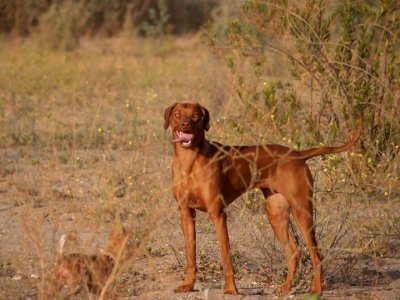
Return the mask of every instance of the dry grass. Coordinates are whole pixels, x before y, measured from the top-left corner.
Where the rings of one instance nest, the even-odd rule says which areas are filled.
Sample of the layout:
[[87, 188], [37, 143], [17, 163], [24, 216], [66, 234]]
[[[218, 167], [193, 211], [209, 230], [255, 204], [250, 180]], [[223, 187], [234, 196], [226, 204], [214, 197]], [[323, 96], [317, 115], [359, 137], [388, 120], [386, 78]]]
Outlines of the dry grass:
[[[38, 40], [1, 40], [0, 57], [0, 209], [1, 219], [0, 298], [37, 298], [41, 296], [48, 276], [54, 266], [57, 243], [61, 233], [73, 233], [78, 239], [72, 250], [93, 253], [104, 246], [111, 224], [109, 214], [118, 214], [123, 221], [132, 225], [132, 234], [139, 240], [146, 238], [148, 242], [139, 248], [136, 258], [117, 279], [115, 290], [119, 297], [147, 299], [165, 299], [178, 298], [171, 292], [182, 278], [185, 261], [184, 247], [179, 218], [170, 188], [171, 156], [170, 134], [162, 129], [164, 108], [176, 101], [197, 101], [207, 107], [211, 114], [211, 129], [207, 137], [228, 144], [271, 142], [291, 144], [285, 137], [285, 128], [276, 128], [260, 120], [252, 124], [246, 124], [246, 130], [239, 132], [235, 124], [242, 121], [244, 109], [236, 94], [236, 84], [224, 62], [215, 57], [198, 37], [166, 38], [163, 42], [124, 37], [107, 40], [84, 40], [78, 50], [71, 53], [50, 51]], [[317, 237], [326, 256], [325, 267], [326, 288], [336, 295], [354, 285], [358, 287], [385, 288], [398, 279], [400, 229], [398, 156], [391, 163], [390, 175], [377, 169], [374, 178], [366, 178], [354, 173], [354, 167], [365, 163], [356, 152], [315, 160], [310, 163], [317, 183], [315, 193]], [[230, 235], [240, 291], [252, 299], [262, 296], [264, 286], [279, 282], [284, 278], [285, 263], [281, 249], [274, 237], [264, 213], [262, 196], [257, 193], [249, 193], [228, 208]], [[212, 224], [201, 212], [198, 216], [198, 235], [199, 289], [211, 288], [211, 298], [222, 295], [219, 249]], [[305, 291], [309, 281], [310, 265], [305, 251], [296, 284], [299, 291]], [[205, 296], [200, 292], [187, 295], [188, 299]], [[279, 62], [279, 76], [286, 74]]]

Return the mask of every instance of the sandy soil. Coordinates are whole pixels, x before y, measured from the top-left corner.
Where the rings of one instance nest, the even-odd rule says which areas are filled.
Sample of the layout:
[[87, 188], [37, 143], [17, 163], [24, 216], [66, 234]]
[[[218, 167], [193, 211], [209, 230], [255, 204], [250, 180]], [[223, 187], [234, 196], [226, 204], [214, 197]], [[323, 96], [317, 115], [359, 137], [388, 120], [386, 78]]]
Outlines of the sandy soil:
[[[2, 163], [0, 167], [0, 299], [38, 299], [38, 290], [53, 266], [59, 233], [73, 229], [77, 230], [79, 238], [85, 241], [84, 245], [79, 243], [85, 252], [95, 252], [97, 248], [103, 246], [110, 226], [110, 221], [96, 218], [97, 214], [95, 208], [100, 205], [93, 199], [95, 194], [102, 191], [89, 188], [104, 183], [102, 162], [96, 158], [101, 152], [91, 152], [92, 161], [82, 168], [54, 161], [51, 157], [27, 148], [16, 149], [1, 149], [0, 156]], [[116, 290], [120, 299], [274, 299], [278, 297], [274, 292], [273, 285], [277, 281], [276, 274], [285, 264], [270, 267], [257, 255], [255, 245], [240, 243], [242, 237], [239, 229], [249, 225], [243, 223], [239, 204], [229, 208], [228, 212], [232, 243], [241, 255], [236, 258], [237, 280], [240, 296], [232, 297], [222, 295], [223, 285], [219, 263], [218, 247], [214, 232], [205, 214], [199, 214], [197, 231], [198, 241], [199, 273], [194, 292], [185, 294], [174, 294], [173, 290], [183, 278], [184, 246], [180, 229], [179, 218], [173, 199], [169, 196], [166, 205], [165, 213], [146, 246], [133, 263], [128, 264], [118, 280]], [[348, 279], [327, 283], [324, 297], [328, 299], [400, 299], [400, 257], [374, 259], [369, 259], [359, 262], [351, 272]], [[308, 282], [304, 286], [289, 297], [300, 299], [306, 295]], [[118, 162], [124, 163], [123, 158], [127, 153], [115, 153]], [[266, 223], [266, 238], [273, 238], [271, 231]], [[95, 236], [89, 235], [93, 228], [98, 225]], [[112, 186], [118, 189], [118, 181], [113, 181]], [[280, 249], [276, 249], [276, 255], [282, 256]], [[85, 299], [85, 295], [77, 295], [78, 299]]]

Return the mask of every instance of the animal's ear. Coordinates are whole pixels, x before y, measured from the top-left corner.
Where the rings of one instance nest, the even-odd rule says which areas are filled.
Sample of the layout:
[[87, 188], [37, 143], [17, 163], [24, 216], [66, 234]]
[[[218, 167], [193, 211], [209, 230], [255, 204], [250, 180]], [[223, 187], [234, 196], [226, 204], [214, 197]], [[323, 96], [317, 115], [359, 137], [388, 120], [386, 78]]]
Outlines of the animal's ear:
[[177, 104], [178, 103], [174, 103], [174, 104], [165, 109], [164, 116], [164, 128], [165, 130], [168, 129], [168, 128], [170, 124], [170, 118], [172, 111]]
[[123, 227], [119, 217], [118, 217], [116, 218], [115, 218], [112, 228], [111, 232], [115, 234], [122, 234], [123, 232]]
[[210, 119], [209, 112], [207, 109], [200, 105], [199, 105], [201, 109], [203, 116], [203, 127], [205, 131], [208, 131], [210, 127], [209, 123]]
[[110, 240], [119, 240], [126, 237], [128, 235], [128, 231], [127, 229], [122, 223], [118, 217], [114, 222], [110, 233]]

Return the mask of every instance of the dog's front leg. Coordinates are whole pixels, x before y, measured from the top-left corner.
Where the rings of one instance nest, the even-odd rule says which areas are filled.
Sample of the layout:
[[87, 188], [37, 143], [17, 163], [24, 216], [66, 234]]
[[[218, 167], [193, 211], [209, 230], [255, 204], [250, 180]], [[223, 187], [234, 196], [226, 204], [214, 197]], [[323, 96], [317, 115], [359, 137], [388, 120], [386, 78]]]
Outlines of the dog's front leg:
[[210, 216], [215, 226], [217, 235], [220, 245], [220, 249], [222, 262], [225, 279], [225, 286], [224, 293], [227, 294], [237, 295], [238, 294], [235, 282], [234, 275], [234, 271], [231, 258], [230, 251], [229, 239], [228, 235], [226, 219], [226, 213], [223, 211], [216, 213], [210, 213]]
[[186, 245], [187, 268], [186, 273], [186, 277], [182, 285], [175, 289], [174, 291], [178, 293], [185, 292], [189, 292], [193, 290], [196, 278], [196, 244], [195, 221], [195, 210], [190, 208], [184, 207], [180, 207], [181, 219], [181, 223], [185, 241]]

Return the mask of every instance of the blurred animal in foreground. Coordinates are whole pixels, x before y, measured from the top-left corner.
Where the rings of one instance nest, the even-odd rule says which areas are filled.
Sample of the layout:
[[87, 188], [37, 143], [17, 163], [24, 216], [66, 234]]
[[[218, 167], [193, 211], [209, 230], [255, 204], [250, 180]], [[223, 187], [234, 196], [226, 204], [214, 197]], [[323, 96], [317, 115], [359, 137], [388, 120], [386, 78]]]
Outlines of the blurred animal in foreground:
[[119, 221], [115, 221], [108, 239], [108, 243], [104, 253], [95, 255], [89, 255], [81, 253], [64, 254], [64, 248], [67, 237], [64, 233], [61, 237], [59, 243], [57, 264], [53, 274], [53, 294], [59, 294], [63, 288], [67, 289], [68, 297], [77, 294], [83, 289], [88, 293], [99, 295], [109, 293], [112, 289], [113, 284], [118, 273], [123, 264], [130, 257], [129, 245], [128, 240], [129, 236], [126, 230]]

